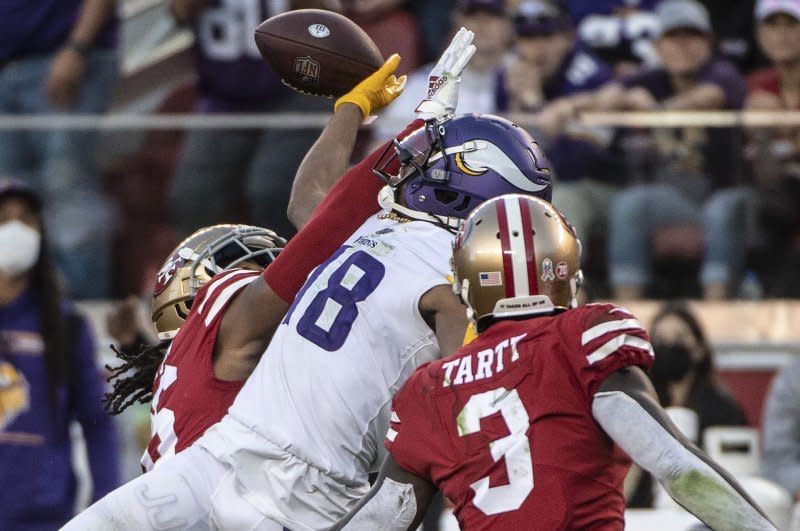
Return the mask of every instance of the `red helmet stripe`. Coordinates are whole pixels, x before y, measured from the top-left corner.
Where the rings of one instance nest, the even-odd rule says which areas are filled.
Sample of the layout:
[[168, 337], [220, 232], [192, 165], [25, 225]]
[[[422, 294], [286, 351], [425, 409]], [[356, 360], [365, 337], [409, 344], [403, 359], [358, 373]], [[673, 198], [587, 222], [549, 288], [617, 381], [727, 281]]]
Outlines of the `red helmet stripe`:
[[500, 200], [496, 202], [496, 208], [499, 232], [503, 255], [503, 280], [505, 287], [505, 293], [506, 297], [511, 297], [515, 296], [514, 276], [511, 245], [505, 201]]
[[523, 198], [519, 198], [519, 205], [521, 213], [522, 229], [522, 236], [525, 246], [528, 280], [528, 288], [531, 295], [540, 293], [539, 292], [535, 248], [533, 235], [536, 233], [533, 231], [530, 210], [527, 201]]

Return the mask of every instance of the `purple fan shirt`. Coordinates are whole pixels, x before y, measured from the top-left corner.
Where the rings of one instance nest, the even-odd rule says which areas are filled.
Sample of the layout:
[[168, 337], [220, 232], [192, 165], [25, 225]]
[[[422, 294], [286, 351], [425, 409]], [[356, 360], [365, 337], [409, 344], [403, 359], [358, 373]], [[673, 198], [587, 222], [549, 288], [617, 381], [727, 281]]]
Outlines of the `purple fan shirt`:
[[[605, 149], [585, 140], [566, 135], [554, 139], [548, 146], [546, 152], [560, 182], [574, 181], [586, 177], [608, 180], [613, 176], [618, 179], [621, 175], [619, 155], [613, 150]], [[556, 74], [543, 87], [544, 98], [547, 102], [584, 91], [594, 90], [613, 79], [613, 72], [607, 64], [579, 45], [574, 48], [565, 58]], [[504, 71], [498, 77], [496, 96], [498, 110], [507, 111], [509, 104]]]
[[239, 112], [268, 110], [288, 94], [289, 90], [281, 82], [279, 77], [266, 63], [257, 49], [254, 38], [254, 30], [264, 19], [289, 9], [289, 0], [213, 0], [201, 13], [194, 27], [196, 39], [195, 56], [200, 95], [199, 110], [206, 112]]
[[[49, 54], [61, 47], [67, 40], [80, 13], [85, 0], [2, 0], [0, 4], [0, 64], [28, 56]], [[117, 19], [113, 14], [98, 35], [93, 45], [102, 48], [113, 48], [116, 44]]]
[[[671, 131], [672, 135], [677, 142], [684, 145], [685, 149], [671, 147], [675, 152], [670, 156], [674, 159], [674, 153], [687, 153], [689, 157], [699, 152], [701, 158], [696, 165], [709, 177], [713, 188], [719, 188], [731, 185], [740, 173], [739, 162], [741, 158], [739, 132], [733, 129], [717, 128], [684, 128]], [[721, 59], [712, 59], [698, 72], [696, 78], [699, 83], [708, 83], [716, 85], [724, 92], [725, 98], [723, 109], [742, 109], [746, 95], [746, 83], [733, 64]], [[648, 90], [657, 101], [663, 101], [675, 95], [675, 91], [665, 70], [661, 68], [652, 68], [623, 79], [623, 85], [629, 88], [640, 87]], [[687, 164], [691, 161], [684, 160], [681, 164]]]
[[588, 47], [602, 59], [610, 64], [616, 64], [623, 61], [640, 64], [655, 64], [658, 59], [652, 42], [655, 37], [658, 23], [653, 10], [660, 0], [568, 0], [567, 4], [575, 22], [576, 33], [581, 42]]
[[119, 441], [113, 421], [104, 410], [101, 402], [105, 388], [103, 374], [95, 358], [94, 336], [88, 323], [83, 317], [69, 317], [75, 311], [65, 302], [63, 311], [71, 329], [71, 370], [68, 380], [58, 385], [53, 408], [48, 397], [48, 374], [44, 354], [44, 340], [36, 291], [29, 289], [0, 309], [0, 368], [2, 372], [0, 395], [9, 392], [8, 383], [23, 384], [28, 403], [23, 406], [11, 400], [12, 409], [4, 411], [6, 425], [0, 428], [0, 467], [3, 487], [0, 491], [0, 529], [20, 531], [50, 531], [58, 528], [73, 516], [77, 492], [77, 484], [72, 465], [72, 445], [69, 430], [69, 422], [76, 419], [80, 423], [86, 443], [88, 462], [93, 485], [92, 500], [97, 500], [119, 485]]

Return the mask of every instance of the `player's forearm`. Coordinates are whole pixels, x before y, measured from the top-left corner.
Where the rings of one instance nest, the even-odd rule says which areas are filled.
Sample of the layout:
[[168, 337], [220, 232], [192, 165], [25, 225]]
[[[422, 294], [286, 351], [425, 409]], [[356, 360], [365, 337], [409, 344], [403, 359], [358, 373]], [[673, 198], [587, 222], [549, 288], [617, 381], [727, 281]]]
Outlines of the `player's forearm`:
[[70, 34], [70, 40], [85, 46], [91, 46], [100, 31], [108, 20], [113, 14], [116, 4], [116, 0], [85, 0], [82, 6], [80, 13]]
[[800, 442], [795, 434], [800, 433], [800, 364], [785, 368], [774, 381], [766, 403], [764, 415], [763, 436], [762, 465], [765, 476], [779, 483], [794, 495], [800, 494]]
[[316, 207], [322, 200], [338, 178], [346, 172], [355, 142], [359, 126], [364, 117], [358, 107], [352, 104], [342, 104], [331, 118], [320, 136], [304, 158], [298, 169], [293, 185], [287, 213], [291, 222], [299, 229], [307, 222]]
[[744, 529], [761, 530], [776, 530], [774, 526], [731, 477], [690, 444], [664, 427], [671, 424], [668, 419], [655, 420], [651, 408], [645, 409], [640, 402], [620, 391], [598, 393], [594, 399], [592, 409], [594, 417], [607, 434], [638, 464], [652, 474], [664, 487], [673, 499], [713, 529], [720, 531]]

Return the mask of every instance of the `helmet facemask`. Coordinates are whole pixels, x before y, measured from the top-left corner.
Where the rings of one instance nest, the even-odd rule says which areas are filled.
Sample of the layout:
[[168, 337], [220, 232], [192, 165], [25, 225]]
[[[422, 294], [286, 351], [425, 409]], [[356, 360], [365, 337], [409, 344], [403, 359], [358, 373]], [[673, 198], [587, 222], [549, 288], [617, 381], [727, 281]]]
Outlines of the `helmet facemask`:
[[197, 291], [219, 272], [251, 262], [260, 267], [266, 267], [282, 249], [287, 241], [270, 230], [246, 225], [216, 225], [198, 230], [183, 241], [175, 248], [158, 273], [153, 296], [151, 317], [161, 339], [170, 339], [175, 336], [187, 317]]
[[[204, 247], [200, 253], [193, 253], [191, 260], [189, 285], [193, 296], [208, 278], [226, 269], [231, 269], [241, 265], [245, 262], [252, 262], [263, 269], [273, 261], [287, 241], [268, 229], [249, 226], [239, 226], [224, 234]], [[205, 275], [198, 276], [198, 269], [202, 266], [205, 270]]]

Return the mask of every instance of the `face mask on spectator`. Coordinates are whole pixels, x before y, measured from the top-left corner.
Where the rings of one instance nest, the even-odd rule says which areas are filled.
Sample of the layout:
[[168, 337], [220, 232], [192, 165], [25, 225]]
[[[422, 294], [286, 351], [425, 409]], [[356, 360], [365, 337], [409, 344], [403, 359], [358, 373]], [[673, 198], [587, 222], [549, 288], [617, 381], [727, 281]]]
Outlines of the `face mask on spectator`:
[[31, 269], [38, 258], [40, 250], [41, 236], [37, 230], [16, 219], [0, 224], [0, 274], [11, 277], [21, 274]]
[[655, 353], [655, 358], [652, 369], [653, 380], [657, 382], [676, 382], [682, 380], [692, 367], [691, 353], [687, 347], [679, 343], [670, 344], [668, 343], [655, 343], [653, 346]]

